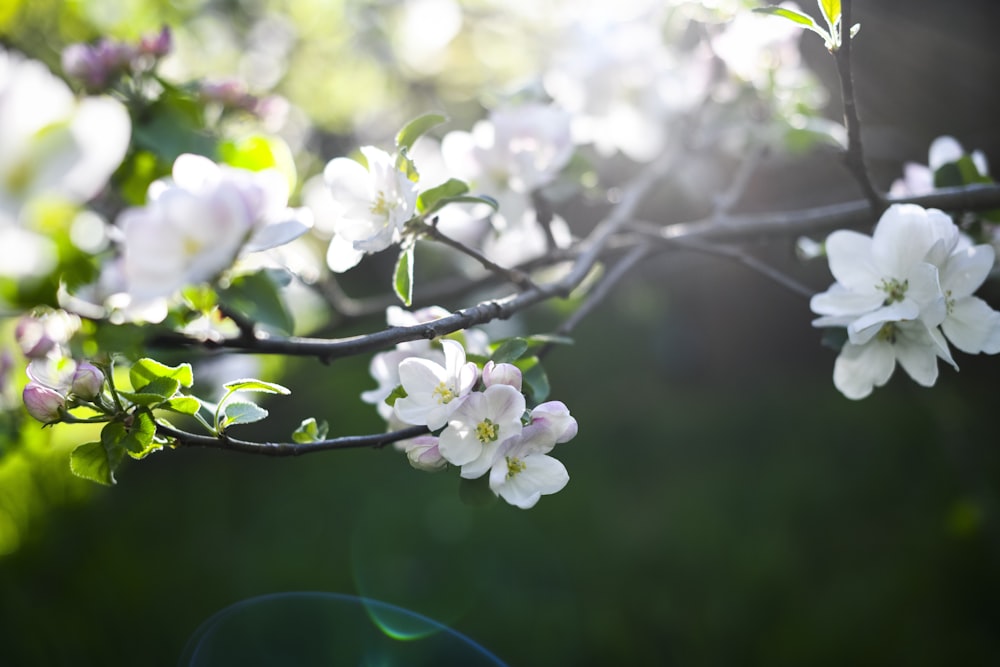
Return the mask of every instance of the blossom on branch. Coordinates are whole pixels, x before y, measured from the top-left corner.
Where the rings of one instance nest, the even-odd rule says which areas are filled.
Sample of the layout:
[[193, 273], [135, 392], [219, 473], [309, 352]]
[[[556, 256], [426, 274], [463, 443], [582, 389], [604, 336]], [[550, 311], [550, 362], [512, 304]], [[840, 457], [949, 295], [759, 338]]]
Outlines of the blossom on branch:
[[367, 163], [367, 167], [350, 158], [334, 158], [324, 168], [324, 179], [336, 205], [336, 216], [333, 224], [334, 234], [327, 253], [327, 264], [334, 272], [343, 272], [357, 265], [365, 254], [381, 251], [400, 241], [404, 225], [415, 215], [417, 195], [416, 185], [397, 163], [396, 157], [372, 146], [367, 146], [360, 149]]
[[861, 399], [889, 380], [897, 361], [918, 384], [931, 387], [937, 379], [937, 357], [956, 367], [949, 348], [949, 341], [965, 353], [1000, 353], [1000, 314], [972, 294], [982, 285], [994, 263], [994, 251], [989, 245], [973, 245], [963, 237], [951, 218], [941, 211], [908, 204], [895, 204], [884, 212], [871, 237], [852, 231], [836, 231], [828, 237], [826, 244], [831, 270], [837, 282], [826, 291], [813, 297], [810, 306], [820, 316], [812, 323], [818, 327], [845, 327], [849, 337], [834, 366], [834, 385], [849, 398]]
[[425, 425], [432, 430], [439, 429], [447, 423], [451, 415], [462, 403], [471, 390], [478, 377], [478, 370], [474, 363], [466, 361], [466, 353], [461, 344], [453, 340], [445, 339], [441, 341], [445, 358], [444, 366], [423, 358], [412, 357], [402, 360], [399, 365], [399, 379], [406, 396], [397, 400], [394, 406], [396, 416], [406, 424]]
[[122, 229], [123, 273], [125, 289], [135, 300], [140, 302], [170, 295], [182, 286], [210, 281], [231, 265], [241, 253], [255, 252], [278, 246], [295, 239], [311, 227], [311, 215], [307, 209], [287, 208], [288, 185], [284, 176], [275, 170], [252, 171], [219, 165], [204, 157], [185, 153], [175, 161], [171, 178], [158, 180], [149, 186], [147, 206], [125, 210], [117, 220]]

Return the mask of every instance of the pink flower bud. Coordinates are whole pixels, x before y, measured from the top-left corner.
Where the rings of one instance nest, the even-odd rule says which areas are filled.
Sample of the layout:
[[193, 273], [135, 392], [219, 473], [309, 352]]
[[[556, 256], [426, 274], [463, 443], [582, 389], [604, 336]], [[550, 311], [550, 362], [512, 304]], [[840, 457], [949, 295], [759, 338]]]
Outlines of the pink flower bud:
[[76, 395], [86, 400], [93, 400], [101, 393], [105, 378], [103, 373], [95, 366], [88, 362], [80, 362], [74, 373], [72, 380], [71, 391]]
[[497, 384], [502, 384], [511, 386], [520, 391], [522, 388], [522, 372], [515, 366], [508, 363], [503, 363], [497, 364], [490, 360], [484, 366], [482, 374], [482, 378], [485, 386], [488, 387]]
[[169, 54], [172, 49], [172, 35], [169, 27], [164, 26], [159, 33], [148, 35], [144, 35], [141, 39], [139, 45], [139, 52], [146, 55], [150, 55], [156, 58], [161, 58]]
[[26, 315], [18, 321], [15, 328], [15, 339], [26, 357], [30, 359], [38, 359], [43, 358], [56, 346], [57, 342], [54, 338], [50, 336], [45, 325], [40, 319]]
[[543, 425], [550, 433], [557, 443], [567, 442], [576, 436], [578, 429], [578, 425], [575, 419], [571, 416], [567, 407], [561, 401], [550, 401], [536, 406], [531, 412], [531, 425]]
[[23, 402], [28, 413], [34, 418], [46, 424], [53, 423], [60, 420], [66, 405], [66, 398], [56, 391], [33, 381], [26, 385], [22, 395]]
[[406, 453], [411, 465], [417, 469], [431, 472], [440, 470], [447, 466], [447, 461], [442, 457], [438, 447], [438, 437], [429, 435], [418, 437], [403, 443]]

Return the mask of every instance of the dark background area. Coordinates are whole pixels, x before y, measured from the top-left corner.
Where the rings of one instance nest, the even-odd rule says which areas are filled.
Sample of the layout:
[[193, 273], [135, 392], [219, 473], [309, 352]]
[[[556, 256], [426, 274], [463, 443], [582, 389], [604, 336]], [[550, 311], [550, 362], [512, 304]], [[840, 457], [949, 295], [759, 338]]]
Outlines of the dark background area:
[[[472, 637], [513, 665], [991, 665], [1000, 653], [1000, 527], [997, 502], [1000, 467], [994, 411], [1000, 359], [959, 356], [960, 374], [943, 365], [937, 387], [923, 390], [901, 374], [862, 403], [845, 400], [831, 384], [834, 352], [821, 347], [805, 300], [723, 261], [694, 255], [643, 269], [577, 330], [573, 347], [556, 350], [547, 362], [554, 398], [565, 401], [580, 422], [580, 435], [559, 451], [573, 478], [567, 488], [526, 513], [504, 505], [463, 505], [455, 474], [420, 475], [392, 450], [331, 453], [287, 461], [196, 450], [169, 452], [124, 470], [118, 488], [97, 491], [88, 503], [54, 511], [26, 546], [0, 561], [0, 663], [14, 665], [171, 665], [201, 622], [228, 605], [263, 594], [310, 590], [368, 595], [431, 615]], [[1000, 57], [995, 36], [1000, 7], [992, 2], [883, 1], [856, 4], [858, 97], [874, 174], [883, 188], [899, 174], [903, 160], [924, 162], [930, 140], [946, 133], [1000, 161]], [[365, 432], [381, 427], [372, 410], [357, 400], [357, 387], [370, 387], [364, 358], [327, 366], [299, 360], [286, 380], [296, 399], [267, 404], [287, 425], [313, 413], [325, 415], [340, 433]], [[844, 170], [827, 154], [791, 162], [773, 161], [756, 177], [742, 206], [752, 210], [793, 208], [856, 198], [858, 193]], [[798, 267], [798, 277], [819, 290], [831, 281], [824, 266]], [[808, 55], [829, 82], [833, 73], [820, 47]], [[551, 312], [538, 312], [529, 328], [543, 330], [554, 321]], [[775, 244], [761, 252], [790, 257], [790, 247]], [[259, 432], [254, 437], [284, 437], [284, 432]]]

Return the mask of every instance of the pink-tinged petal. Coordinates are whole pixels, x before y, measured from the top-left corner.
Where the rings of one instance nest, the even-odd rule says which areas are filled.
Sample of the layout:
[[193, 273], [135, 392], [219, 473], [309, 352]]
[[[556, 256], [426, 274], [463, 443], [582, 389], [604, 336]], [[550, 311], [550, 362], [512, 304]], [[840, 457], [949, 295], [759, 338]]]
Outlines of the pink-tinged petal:
[[854, 231], [842, 230], [831, 233], [826, 241], [826, 246], [831, 272], [838, 283], [853, 291], [866, 292], [874, 291], [883, 277], [872, 262], [872, 238]]
[[995, 262], [995, 252], [992, 246], [984, 244], [966, 248], [951, 255], [941, 274], [941, 287], [948, 292], [947, 296], [952, 299], [959, 299], [973, 294], [985, 281]]
[[874, 289], [870, 289], [864, 292], [849, 290], [840, 283], [835, 283], [825, 292], [814, 295], [810, 301], [810, 307], [812, 311], [819, 315], [855, 317], [872, 311], [880, 307], [885, 299], [885, 293]]
[[564, 443], [574, 438], [578, 431], [578, 425], [576, 419], [572, 417], [567, 407], [560, 401], [550, 401], [538, 405], [531, 412], [531, 424], [542, 424], [552, 433], [555, 443]]
[[949, 317], [940, 325], [949, 341], [959, 349], [969, 354], [977, 354], [983, 352], [990, 354], [1000, 353], [1000, 314], [985, 302], [977, 297], [967, 297], [954, 302]]
[[862, 345], [872, 338], [885, 323], [916, 319], [920, 313], [918, 305], [910, 299], [894, 303], [867, 314], [863, 315], [850, 324], [847, 329], [851, 342], [857, 345]]
[[488, 414], [497, 422], [517, 421], [518, 423], [526, 408], [525, 398], [519, 391], [508, 385], [494, 385], [486, 388], [482, 394], [486, 402]]
[[874, 387], [884, 385], [891, 376], [895, 367], [895, 356], [891, 344], [875, 339], [864, 345], [845, 344], [835, 363], [833, 377], [835, 386], [849, 399], [858, 400], [870, 395]]
[[897, 360], [910, 377], [919, 384], [926, 387], [933, 386], [938, 376], [937, 354], [934, 345], [928, 340], [912, 339], [905, 335], [899, 335], [893, 347]]
[[37, 420], [46, 424], [56, 422], [61, 418], [66, 406], [66, 398], [55, 390], [32, 381], [25, 386], [22, 395], [23, 404], [28, 413]]

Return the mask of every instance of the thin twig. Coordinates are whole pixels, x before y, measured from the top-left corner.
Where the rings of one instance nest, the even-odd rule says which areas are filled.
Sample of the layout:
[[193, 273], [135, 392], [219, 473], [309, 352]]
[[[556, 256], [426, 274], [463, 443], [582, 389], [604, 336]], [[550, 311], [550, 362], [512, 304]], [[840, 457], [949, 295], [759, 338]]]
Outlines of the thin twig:
[[194, 434], [157, 422], [157, 434], [173, 439], [177, 446], [211, 448], [276, 457], [294, 456], [321, 451], [358, 448], [379, 448], [391, 443], [413, 438], [429, 433], [427, 426], [415, 426], [400, 430], [378, 434], [358, 436], [347, 436], [304, 443], [284, 442], [254, 442], [233, 438], [225, 434], [217, 436]]
[[874, 186], [866, 164], [861, 133], [861, 124], [857, 108], [851, 62], [852, 41], [850, 34], [852, 23], [852, 0], [844, 0], [841, 4], [841, 45], [834, 54], [841, 86], [841, 90], [844, 109], [844, 117], [848, 138], [848, 146], [844, 158], [845, 165], [858, 183], [874, 217], [878, 218], [887, 206], [885, 199]]
[[476, 249], [470, 247], [444, 234], [437, 226], [437, 217], [421, 228], [423, 233], [427, 236], [470, 257], [479, 263], [487, 270], [524, 289], [536, 287], [528, 275], [516, 269], [511, 269], [498, 265]]

